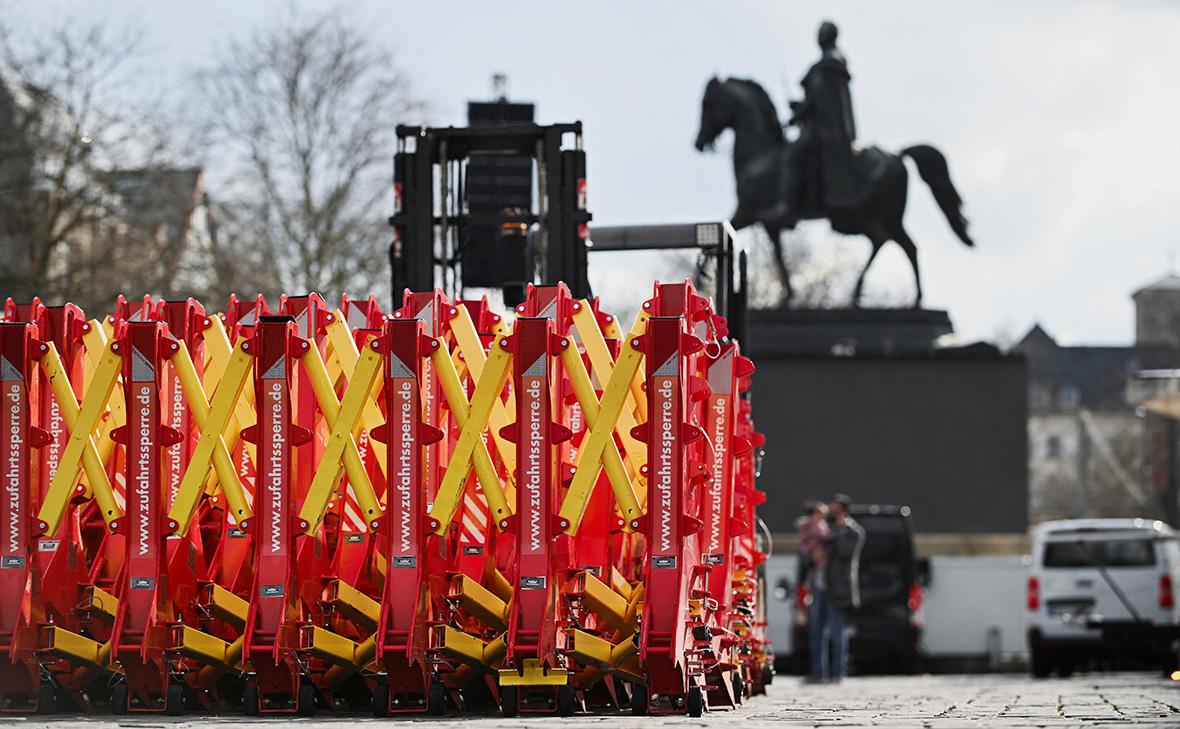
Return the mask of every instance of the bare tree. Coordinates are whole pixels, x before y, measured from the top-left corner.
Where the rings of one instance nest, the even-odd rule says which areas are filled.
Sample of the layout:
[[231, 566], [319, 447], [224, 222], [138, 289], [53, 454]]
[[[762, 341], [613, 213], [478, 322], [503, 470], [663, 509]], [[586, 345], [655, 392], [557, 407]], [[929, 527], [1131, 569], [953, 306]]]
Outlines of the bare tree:
[[144, 109], [155, 105], [128, 98], [122, 91], [139, 71], [140, 41], [134, 32], [113, 29], [102, 22], [86, 25], [72, 20], [47, 34], [36, 35], [0, 25], [0, 251], [0, 293], [25, 301], [37, 295], [51, 304], [69, 300], [101, 312], [119, 291], [149, 292], [160, 259], [156, 237], [127, 227], [121, 210], [124, 200], [113, 185], [115, 168], [136, 169], [146, 175], [168, 163], [171, 134]]
[[222, 197], [231, 200], [236, 234], [223, 229], [222, 247], [261, 250], [267, 263], [262, 277], [288, 291], [380, 291], [386, 279], [385, 249], [390, 235], [385, 222], [397, 123], [421, 112], [423, 105], [411, 95], [406, 78], [366, 34], [349, 24], [338, 11], [314, 17], [291, 16], [265, 25], [246, 37], [230, 41], [219, 63], [201, 74], [199, 102], [211, 142], [229, 155], [228, 166], [232, 173]]

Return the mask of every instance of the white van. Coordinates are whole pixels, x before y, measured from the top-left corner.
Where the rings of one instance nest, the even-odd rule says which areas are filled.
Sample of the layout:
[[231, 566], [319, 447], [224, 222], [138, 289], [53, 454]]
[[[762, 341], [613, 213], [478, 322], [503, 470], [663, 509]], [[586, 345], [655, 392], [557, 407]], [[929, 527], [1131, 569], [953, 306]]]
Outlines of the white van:
[[1180, 633], [1180, 612], [1177, 608], [1175, 589], [1180, 581], [1180, 544], [1174, 531], [1162, 522], [1140, 519], [1080, 519], [1044, 522], [1034, 529], [1027, 582], [1026, 603], [1030, 673], [1045, 678], [1055, 669], [1062, 677], [1070, 675], [1076, 665], [1097, 658], [1119, 664], [1129, 660], [1148, 663], [1169, 670], [1177, 668], [1176, 636]]

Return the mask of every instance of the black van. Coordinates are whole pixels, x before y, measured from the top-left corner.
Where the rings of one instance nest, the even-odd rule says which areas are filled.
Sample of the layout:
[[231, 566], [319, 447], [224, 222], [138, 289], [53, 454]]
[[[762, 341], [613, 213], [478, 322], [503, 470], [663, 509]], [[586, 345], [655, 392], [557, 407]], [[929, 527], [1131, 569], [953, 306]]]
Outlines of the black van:
[[[922, 628], [921, 618], [922, 588], [929, 580], [929, 560], [916, 558], [908, 505], [853, 505], [849, 513], [865, 529], [866, 535], [859, 562], [859, 588], [861, 604], [848, 618], [850, 665], [857, 673], [882, 672], [915, 672], [921, 668], [922, 658], [920, 645]], [[809, 603], [802, 559], [797, 573], [793, 643], [794, 668], [806, 672], [809, 662], [807, 607]]]

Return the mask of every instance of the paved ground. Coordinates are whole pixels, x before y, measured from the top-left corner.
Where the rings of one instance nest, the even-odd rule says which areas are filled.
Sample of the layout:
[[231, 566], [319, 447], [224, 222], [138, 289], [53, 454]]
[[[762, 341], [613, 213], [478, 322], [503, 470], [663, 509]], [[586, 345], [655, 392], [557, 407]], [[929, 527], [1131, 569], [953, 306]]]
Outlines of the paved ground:
[[[465, 729], [504, 729], [557, 720], [562, 728], [626, 729], [664, 727], [690, 729], [738, 726], [754, 729], [789, 727], [927, 727], [934, 729], [958, 727], [1120, 727], [1135, 726], [1180, 727], [1180, 684], [1161, 679], [1158, 674], [1124, 673], [1120, 674], [1077, 676], [1067, 680], [1033, 681], [1021, 675], [852, 678], [840, 685], [803, 686], [795, 678], [779, 677], [767, 696], [755, 698], [736, 712], [712, 713], [699, 720], [682, 717], [583, 716], [570, 719], [532, 718], [507, 720], [490, 716], [455, 719], [389, 719], [384, 722], [429, 724], [439, 728], [461, 726]], [[79, 717], [56, 717], [48, 721], [37, 718], [0, 720], [0, 725], [49, 726], [53, 729], [93, 729], [104, 726], [188, 728], [283, 725], [290, 721], [308, 729], [319, 726], [338, 728], [343, 724], [377, 724], [377, 720], [361, 715], [323, 715], [315, 719], [243, 720], [237, 717], [201, 717], [177, 721], [158, 716], [84, 721]]]

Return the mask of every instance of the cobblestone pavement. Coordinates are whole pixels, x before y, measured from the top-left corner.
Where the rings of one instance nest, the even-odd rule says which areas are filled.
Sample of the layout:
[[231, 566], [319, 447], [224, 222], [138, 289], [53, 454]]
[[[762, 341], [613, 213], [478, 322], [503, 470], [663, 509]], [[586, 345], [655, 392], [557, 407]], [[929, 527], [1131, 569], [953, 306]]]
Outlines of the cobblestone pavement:
[[1076, 676], [1070, 679], [1034, 681], [1022, 675], [880, 677], [850, 678], [840, 685], [804, 686], [794, 677], [780, 677], [770, 688], [769, 695], [752, 699], [736, 712], [715, 712], [696, 720], [684, 716], [635, 718], [628, 714], [580, 716], [567, 719], [532, 717], [508, 720], [493, 716], [435, 719], [425, 717], [376, 720], [360, 714], [336, 715], [325, 713], [314, 719], [244, 719], [232, 716], [173, 719], [160, 716], [105, 717], [0, 718], [0, 725], [48, 726], [52, 729], [92, 729], [103, 726], [184, 728], [284, 726], [289, 722], [307, 729], [355, 724], [401, 723], [472, 729], [506, 729], [557, 720], [562, 728], [627, 729], [662, 727], [688, 728], [741, 726], [750, 729], [790, 727], [925, 727], [936, 729], [959, 727], [1122, 727], [1134, 726], [1180, 727], [1180, 685], [1146, 672]]

